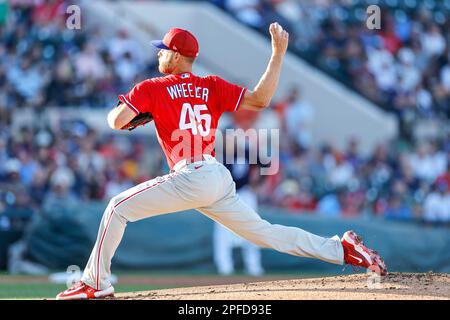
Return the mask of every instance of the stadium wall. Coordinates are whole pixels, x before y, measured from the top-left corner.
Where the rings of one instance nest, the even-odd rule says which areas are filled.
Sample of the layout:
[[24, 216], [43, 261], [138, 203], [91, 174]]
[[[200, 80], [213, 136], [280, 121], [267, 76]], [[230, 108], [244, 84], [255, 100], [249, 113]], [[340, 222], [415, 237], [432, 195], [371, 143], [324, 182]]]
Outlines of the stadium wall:
[[[385, 259], [390, 271], [426, 272], [431, 270], [437, 272], [450, 272], [450, 234], [446, 228], [425, 228], [414, 223], [386, 221], [367, 217], [347, 219], [326, 217], [308, 214], [294, 215], [271, 208], [264, 208], [260, 211], [263, 218], [272, 223], [298, 227], [316, 234], [324, 236], [342, 235], [346, 230], [352, 229], [364, 236], [364, 241], [371, 247], [376, 248]], [[124, 237], [113, 260], [113, 269], [140, 269], [155, 270], [168, 269], [188, 271], [197, 270], [211, 272], [215, 270], [213, 262], [213, 221], [195, 211], [186, 211], [151, 218], [128, 224]], [[94, 203], [92, 204], [81, 204], [75, 208], [65, 208], [36, 215], [24, 238], [27, 244], [27, 257], [54, 270], [64, 270], [70, 265], [84, 267], [96, 238], [98, 226], [106, 203]], [[334, 265], [308, 258], [301, 258], [280, 253], [265, 248], [262, 252], [263, 267], [268, 271], [313, 272], [341, 272], [342, 266]]]

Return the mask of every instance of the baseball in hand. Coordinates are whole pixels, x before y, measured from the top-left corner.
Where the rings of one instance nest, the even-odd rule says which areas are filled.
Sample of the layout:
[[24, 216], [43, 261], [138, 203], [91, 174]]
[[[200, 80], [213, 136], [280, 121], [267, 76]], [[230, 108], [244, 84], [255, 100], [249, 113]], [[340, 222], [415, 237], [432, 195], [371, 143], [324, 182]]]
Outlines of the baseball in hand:
[[271, 29], [272, 29], [274, 34], [278, 36], [282, 36], [281, 35], [283, 31], [283, 29], [281, 25], [276, 22], [271, 24]]
[[283, 29], [281, 25], [276, 22], [270, 25], [269, 30], [272, 40], [272, 45], [274, 52], [279, 52], [283, 54], [286, 52], [288, 44], [289, 36], [289, 34]]
[[277, 30], [278, 34], [282, 34], [280, 33], [284, 30], [283, 29], [277, 22], [275, 26], [276, 28], [276, 32]]

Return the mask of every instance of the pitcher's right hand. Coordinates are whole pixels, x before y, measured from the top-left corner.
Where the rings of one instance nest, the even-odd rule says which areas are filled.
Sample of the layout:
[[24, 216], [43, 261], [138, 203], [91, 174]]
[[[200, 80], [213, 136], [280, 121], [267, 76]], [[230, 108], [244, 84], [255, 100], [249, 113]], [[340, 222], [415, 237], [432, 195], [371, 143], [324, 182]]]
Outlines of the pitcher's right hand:
[[273, 54], [276, 54], [283, 55], [286, 53], [288, 45], [289, 39], [289, 33], [282, 28], [277, 22], [273, 23], [269, 26], [269, 31], [271, 36], [272, 42], [272, 50]]

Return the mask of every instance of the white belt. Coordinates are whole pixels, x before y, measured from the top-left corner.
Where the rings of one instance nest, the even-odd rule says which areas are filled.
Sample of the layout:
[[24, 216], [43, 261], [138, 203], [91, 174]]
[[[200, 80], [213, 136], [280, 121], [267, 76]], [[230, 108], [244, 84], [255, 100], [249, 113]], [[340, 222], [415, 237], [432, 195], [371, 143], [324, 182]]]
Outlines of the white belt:
[[217, 161], [214, 157], [208, 154], [203, 154], [202, 156], [203, 160], [194, 162], [190, 162], [186, 159], [183, 159], [176, 163], [173, 167], [173, 171], [178, 171], [187, 166], [192, 164], [197, 165], [201, 164], [205, 162], [209, 164], [214, 163], [218, 162]]

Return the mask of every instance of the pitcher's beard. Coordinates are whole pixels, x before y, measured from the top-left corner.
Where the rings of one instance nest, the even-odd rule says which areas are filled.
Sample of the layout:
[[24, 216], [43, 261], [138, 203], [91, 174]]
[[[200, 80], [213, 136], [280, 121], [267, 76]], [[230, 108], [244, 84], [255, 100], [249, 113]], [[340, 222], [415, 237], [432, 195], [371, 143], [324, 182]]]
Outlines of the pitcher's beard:
[[159, 64], [159, 69], [160, 73], [165, 74], [171, 74], [173, 72], [174, 68], [167, 64]]

